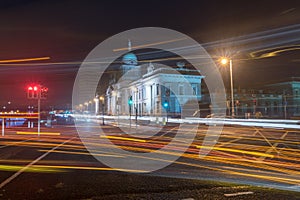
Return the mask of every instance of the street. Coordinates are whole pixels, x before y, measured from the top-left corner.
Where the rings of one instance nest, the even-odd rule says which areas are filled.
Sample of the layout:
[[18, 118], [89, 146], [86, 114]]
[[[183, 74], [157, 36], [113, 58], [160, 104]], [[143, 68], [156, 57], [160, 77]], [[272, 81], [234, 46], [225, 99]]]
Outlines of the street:
[[[265, 129], [261, 128], [230, 126], [225, 126], [217, 143], [206, 157], [199, 158], [199, 151], [208, 126], [199, 125], [196, 137], [192, 144], [182, 156], [172, 164], [165, 160], [160, 161], [171, 165], [154, 172], [139, 175], [138, 171], [122, 169], [113, 169], [96, 160], [87, 150], [77, 133], [74, 125], [58, 125], [51, 128], [42, 128], [42, 133], [39, 137], [28, 129], [23, 127], [7, 128], [5, 137], [1, 137], [0, 168], [0, 186], [1, 196], [5, 199], [40, 199], [45, 194], [51, 194], [48, 199], [74, 198], [79, 199], [94, 196], [101, 194], [105, 195], [119, 193], [134, 193], [140, 191], [148, 192], [155, 191], [161, 192], [170, 190], [169, 178], [180, 178], [174, 190], [181, 188], [197, 188], [194, 182], [185, 182], [181, 180], [187, 179], [207, 181], [228, 182], [243, 185], [262, 186], [294, 191], [299, 191], [299, 141], [299, 132], [292, 130]], [[158, 150], [171, 141], [178, 129], [178, 124], [171, 124], [165, 127], [140, 125], [136, 127], [137, 132], [142, 129], [144, 133], [157, 128], [162, 129], [159, 133], [147, 139], [143, 139], [124, 134], [120, 128], [110, 123], [102, 127], [108, 139], [115, 145], [124, 150], [139, 153], [141, 160], [146, 159], [142, 153]], [[112, 153], [110, 147], [106, 145], [96, 156], [117, 158], [122, 163], [122, 159], [129, 159], [124, 155]], [[164, 150], [163, 154], [175, 154], [184, 145], [184, 141], [175, 141], [173, 145], [174, 149]], [[146, 179], [152, 184], [159, 178], [163, 181], [148, 188]], [[83, 122], [80, 127], [89, 127], [96, 124], [92, 122]], [[128, 186], [122, 187], [124, 181], [133, 184], [136, 188]], [[68, 187], [67, 193], [56, 193]], [[187, 134], [189, 128], [185, 126]], [[91, 132], [96, 136], [96, 132]], [[118, 171], [128, 171], [128, 173]]]

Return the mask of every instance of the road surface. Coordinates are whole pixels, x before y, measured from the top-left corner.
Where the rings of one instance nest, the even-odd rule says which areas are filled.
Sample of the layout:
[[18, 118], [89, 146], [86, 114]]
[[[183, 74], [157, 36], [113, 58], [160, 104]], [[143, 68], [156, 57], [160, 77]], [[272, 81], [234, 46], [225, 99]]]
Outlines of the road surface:
[[[83, 199], [89, 197], [98, 197], [100, 193], [107, 197], [111, 197], [115, 194], [131, 194], [154, 193], [175, 192], [184, 188], [192, 190], [199, 189], [199, 180], [229, 182], [237, 184], [237, 189], [220, 189], [220, 198], [227, 192], [248, 191], [248, 186], [243, 185], [263, 186], [292, 191], [300, 192], [299, 131], [295, 130], [234, 126], [225, 126], [216, 144], [207, 156], [199, 158], [199, 150], [206, 147], [202, 145], [208, 126], [200, 125], [197, 130], [197, 134], [194, 141], [180, 158], [172, 163], [165, 160], [159, 162], [166, 162], [171, 165], [157, 171], [140, 175], [136, 173], [125, 173], [107, 166], [96, 160], [86, 148], [78, 134], [74, 125], [58, 125], [51, 128], [42, 128], [42, 134], [38, 137], [34, 129], [28, 129], [24, 127], [7, 128], [5, 136], [0, 138], [0, 197], [7, 199], [57, 199], [68, 198]], [[121, 161], [128, 158], [123, 154], [112, 153], [111, 148], [118, 148], [140, 154], [141, 159], [147, 159], [142, 155], [146, 152], [152, 152], [160, 149], [171, 142], [174, 138], [179, 128], [178, 124], [170, 124], [164, 127], [157, 125], [139, 125], [130, 127], [126, 124], [118, 124], [111, 123], [101, 127], [113, 145], [109, 146], [102, 146], [98, 144], [101, 150], [96, 156], [110, 157]], [[102, 123], [101, 119], [97, 124], [93, 122], [82, 122], [77, 125], [84, 129], [87, 128], [88, 133], [98, 140], [101, 138], [97, 128], [92, 129]], [[184, 140], [174, 140], [171, 149], [167, 149], [159, 153], [166, 154], [176, 154], [185, 144]], [[159, 132], [151, 137], [134, 137], [123, 132], [134, 131], [136, 135], [147, 136], [147, 133]], [[204, 182], [205, 188], [216, 188], [214, 184]], [[188, 124], [184, 129], [187, 135], [191, 131]], [[195, 193], [184, 195], [183, 191], [180, 198], [186, 198]], [[186, 179], [193, 181], [181, 181]]]

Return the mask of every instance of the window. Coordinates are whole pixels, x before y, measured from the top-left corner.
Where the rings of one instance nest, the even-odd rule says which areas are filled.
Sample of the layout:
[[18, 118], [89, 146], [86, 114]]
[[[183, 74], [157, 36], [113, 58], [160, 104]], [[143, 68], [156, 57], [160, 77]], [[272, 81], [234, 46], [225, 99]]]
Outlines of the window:
[[274, 102], [274, 111], [276, 115], [278, 112], [278, 106], [277, 102]]
[[146, 89], [144, 85], [142, 88], [142, 95], [143, 99], [146, 99]]
[[193, 95], [198, 95], [197, 86], [198, 85], [194, 84], [192, 86], [193, 91]]
[[165, 86], [164, 90], [165, 88], [165, 96], [170, 96], [170, 83], [166, 83]]
[[183, 85], [179, 85], [179, 95], [184, 95]]
[[156, 94], [159, 95], [160, 94], [159, 85], [160, 84], [156, 84]]

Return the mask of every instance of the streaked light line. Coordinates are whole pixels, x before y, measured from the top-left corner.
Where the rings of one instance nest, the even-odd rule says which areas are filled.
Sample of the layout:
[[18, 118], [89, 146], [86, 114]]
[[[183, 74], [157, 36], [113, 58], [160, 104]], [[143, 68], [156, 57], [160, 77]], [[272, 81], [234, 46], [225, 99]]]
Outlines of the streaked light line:
[[[58, 136], [61, 134], [58, 132], [41, 132], [38, 134], [42, 135], [53, 135]], [[17, 134], [28, 135], [37, 134], [39, 133], [37, 132], [29, 132], [17, 131]]]
[[123, 137], [113, 136], [99, 136], [102, 138], [112, 139], [125, 140], [130, 141], [143, 142], [144, 143], [148, 141], [144, 140], [138, 139]]
[[31, 58], [17, 59], [1, 60], [0, 59], [0, 63], [9, 63], [22, 62], [37, 61], [45, 60], [49, 60], [51, 58], [49, 57], [38, 57], [36, 58]]
[[[69, 154], [84, 155], [91, 156], [91, 154], [86, 152], [82, 152], [68, 151], [55, 150], [55, 151], [52, 152], [54, 153], [58, 153]], [[104, 154], [93, 153], [94, 157], [96, 154], [96, 156], [100, 156], [113, 157], [124, 158], [125, 156], [116, 155], [110, 154], [106, 154], [102, 153]], [[48, 150], [38, 150], [41, 152], [45, 152]]]
[[0, 189], [2, 188], [13, 180], [29, 168], [33, 166], [36, 163], [41, 160], [53, 151], [62, 146], [66, 143], [74, 139], [74, 137], [73, 137], [54, 147], [47, 152], [42, 155], [24, 167], [22, 168], [14, 174], [8, 178], [3, 181], [0, 185]]
[[[288, 45], [284, 46], [278, 46], [276, 47], [263, 49], [249, 53], [249, 54], [252, 59], [256, 59], [272, 57], [276, 56], [280, 53], [287, 52], [287, 51], [291, 51], [300, 50], [300, 45]], [[256, 56], [256, 55], [260, 53], [262, 53], [262, 55]], [[271, 52], [268, 52], [269, 51]]]
[[[169, 43], [175, 42], [183, 40], [185, 40], [188, 38], [178, 38], [180, 39], [176, 39], [164, 41], [152, 43], [143, 45], [134, 46], [130, 47], [133, 49], [137, 49], [149, 47], [153, 46], [158, 45]], [[124, 51], [128, 50], [128, 47], [123, 48], [115, 49], [113, 51], [115, 52], [120, 51]]]
[[197, 146], [197, 148], [209, 149], [223, 151], [231, 152], [240, 153], [248, 154], [250, 155], [263, 156], [271, 158], [274, 158], [274, 155], [272, 155], [264, 153], [256, 152], [252, 151], [248, 151], [235, 149], [226, 148], [218, 147], [200, 146]]
[[[26, 170], [24, 172], [45, 173], [51, 173], [64, 172], [64, 171], [60, 169], [56, 169], [44, 167], [34, 166], [33, 166], [26, 168]], [[8, 165], [0, 165], [0, 171], [17, 171], [22, 170], [20, 169], [24, 168], [24, 166]]]
[[55, 166], [39, 165], [34, 165], [34, 166], [50, 168], [63, 169], [75, 169], [90, 170], [94, 170], [111, 171], [122, 171], [133, 172], [137, 172], [144, 173], [148, 171], [140, 170], [126, 169], [116, 168], [112, 168], [96, 167], [89, 167], [73, 166], [61, 166], [57, 165]]

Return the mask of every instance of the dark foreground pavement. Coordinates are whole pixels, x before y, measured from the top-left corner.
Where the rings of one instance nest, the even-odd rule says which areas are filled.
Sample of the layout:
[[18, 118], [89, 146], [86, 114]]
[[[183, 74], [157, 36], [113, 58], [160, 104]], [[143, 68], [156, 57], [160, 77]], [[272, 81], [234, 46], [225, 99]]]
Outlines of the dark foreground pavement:
[[[259, 200], [264, 199], [300, 199], [300, 193], [283, 191], [242, 185], [238, 185], [208, 181], [192, 180], [172, 178], [160, 177], [148, 175], [140, 175], [117, 172], [106, 171], [76, 170], [55, 174], [50, 173], [43, 174], [37, 173], [23, 173], [18, 179], [18, 184], [7, 185], [4, 189], [0, 191], [0, 199], [9, 199], [13, 200], [24, 199], [46, 199], [92, 199], [103, 199], [105, 200], [112, 199], [191, 199], [246, 199], [255, 199]], [[226, 194], [236, 193], [238, 192], [253, 192], [253, 194], [248, 194], [231, 197], [223, 196]]]

